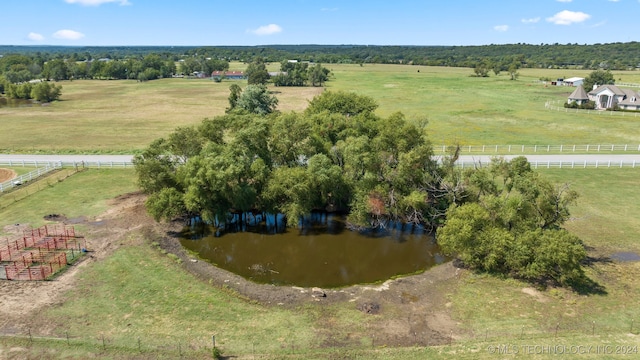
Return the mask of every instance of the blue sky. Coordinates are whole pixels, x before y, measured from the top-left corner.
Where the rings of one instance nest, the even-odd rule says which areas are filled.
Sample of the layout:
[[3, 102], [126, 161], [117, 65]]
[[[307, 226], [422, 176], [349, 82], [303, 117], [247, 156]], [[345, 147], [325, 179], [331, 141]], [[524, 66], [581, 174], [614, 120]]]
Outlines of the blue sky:
[[640, 41], [637, 19], [640, 14], [640, 0], [439, 0], [239, 0], [229, 1], [203, 0], [3, 0], [0, 9], [0, 45], [88, 45], [92, 46], [131, 45], [173, 45], [177, 46], [301, 44], [416, 45], [476, 45], [518, 43], [540, 44], [575, 43], [583, 44]]

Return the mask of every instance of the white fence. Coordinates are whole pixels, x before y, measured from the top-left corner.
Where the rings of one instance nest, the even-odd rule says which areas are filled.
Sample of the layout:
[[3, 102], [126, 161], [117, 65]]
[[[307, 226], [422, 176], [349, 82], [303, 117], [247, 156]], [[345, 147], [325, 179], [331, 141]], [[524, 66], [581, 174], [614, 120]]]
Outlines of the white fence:
[[8, 161], [0, 161], [0, 166], [19, 167], [32, 167], [53, 166], [64, 167], [87, 168], [128, 168], [130, 169], [134, 167], [132, 161], [94, 161], [90, 162], [86, 161], [58, 161], [52, 162], [48, 161], [28, 160], [10, 160]]
[[571, 113], [588, 114], [602, 116], [609, 116], [636, 117], [640, 117], [640, 112], [615, 111], [601, 110], [590, 110], [580, 109], [564, 108], [565, 101], [562, 100], [546, 101], [545, 104], [545, 108], [551, 110], [563, 112], [567, 113]]
[[[537, 169], [577, 169], [610, 168], [614, 169], [621, 168], [640, 168], [640, 162], [632, 161], [529, 161], [532, 168]], [[468, 161], [457, 162], [456, 165], [462, 168], [478, 168], [490, 165], [490, 161], [476, 161], [474, 162]]]
[[[557, 154], [560, 153], [591, 153], [636, 152], [640, 152], [640, 144], [625, 144], [621, 145], [611, 144], [600, 144], [588, 145], [460, 145], [460, 153], [479, 154], [483, 153], [490, 154], [526, 154], [549, 153]], [[446, 153], [449, 147], [445, 145], [440, 145], [433, 148], [435, 153]]]
[[62, 168], [60, 164], [52, 163], [54, 164], [47, 164], [32, 171], [28, 173], [19, 176], [6, 182], [0, 183], [0, 193], [21, 185], [30, 181], [36, 179], [41, 176], [56, 169]]

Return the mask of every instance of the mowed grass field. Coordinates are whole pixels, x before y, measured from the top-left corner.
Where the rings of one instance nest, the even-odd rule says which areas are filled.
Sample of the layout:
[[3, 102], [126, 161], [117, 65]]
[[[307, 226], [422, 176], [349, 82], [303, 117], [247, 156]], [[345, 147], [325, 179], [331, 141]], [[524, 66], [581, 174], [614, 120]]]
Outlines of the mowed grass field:
[[[228, 101], [230, 81], [219, 83], [206, 79], [181, 79], [177, 78], [152, 81], [143, 83], [129, 80], [113, 81], [88, 80], [84, 81], [60, 82], [63, 88], [62, 99], [47, 106], [38, 106], [15, 108], [0, 108], [0, 117], [3, 121], [3, 128], [0, 134], [0, 152], [71, 153], [129, 153], [140, 151], [155, 139], [166, 135], [178, 127], [200, 123], [204, 119], [224, 114]], [[302, 111], [309, 100], [322, 91], [322, 88], [282, 88], [274, 89], [280, 102], [279, 108], [285, 111]]]
[[[514, 81], [505, 73], [484, 78], [471, 77], [473, 70], [465, 68], [377, 65], [353, 66], [330, 66], [337, 80], [326, 83], [328, 89], [354, 91], [374, 98], [381, 104], [378, 113], [384, 117], [396, 111], [401, 111], [409, 118], [427, 118], [429, 122], [429, 133], [433, 143], [448, 145], [456, 143], [473, 145], [522, 144], [527, 145], [542, 144], [640, 144], [640, 133], [636, 130], [640, 117], [601, 116], [568, 114], [544, 109], [545, 102], [549, 100], [565, 100], [575, 88], [554, 86], [534, 83], [541, 78], [554, 79], [588, 75], [589, 71], [521, 69], [519, 79]], [[640, 71], [613, 74], [622, 82], [640, 83]]]
[[[533, 82], [543, 77], [553, 79], [572, 76], [585, 76], [590, 72], [579, 70], [555, 70], [521, 69], [519, 80], [511, 81], [507, 74], [485, 78], [471, 77], [472, 69], [456, 68], [368, 64], [363, 66], [327, 64], [334, 76], [326, 85], [327, 90], [351, 91], [374, 98], [379, 104], [378, 114], [385, 117], [398, 110], [411, 119], [428, 119], [430, 136], [434, 144], [450, 145], [456, 143], [472, 145], [531, 144], [639, 144], [640, 140], [637, 124], [640, 117], [569, 114], [545, 109], [544, 105], [547, 100], [565, 100], [574, 88], [547, 86]], [[139, 151], [156, 138], [167, 135], [177, 127], [197, 124], [206, 118], [223, 114], [228, 104], [229, 87], [234, 81], [216, 83], [208, 79], [163, 79], [147, 82], [85, 80], [59, 83], [63, 88], [62, 100], [50, 105], [21, 108], [0, 108], [3, 130], [0, 134], [0, 152], [127, 153]], [[310, 100], [324, 89], [308, 87], [303, 88], [273, 87], [281, 111], [302, 111]], [[640, 83], [640, 71], [614, 72], [617, 82]], [[242, 69], [243, 64], [232, 64], [233, 69]], [[277, 69], [277, 64], [270, 64], [270, 68]], [[247, 81], [239, 81], [243, 87]]]

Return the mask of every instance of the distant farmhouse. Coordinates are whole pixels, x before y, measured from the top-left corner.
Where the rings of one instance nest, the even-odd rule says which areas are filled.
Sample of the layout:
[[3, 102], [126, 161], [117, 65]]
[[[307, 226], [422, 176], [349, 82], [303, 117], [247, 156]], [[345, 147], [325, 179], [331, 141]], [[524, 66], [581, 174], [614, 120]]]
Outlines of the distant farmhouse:
[[581, 85], [568, 97], [568, 105], [574, 102], [578, 105], [586, 104], [589, 100], [595, 102], [595, 109], [600, 110], [618, 108], [622, 110], [629, 110], [640, 111], [640, 93], [629, 89], [622, 89], [614, 85], [602, 85], [600, 86], [594, 85], [593, 90], [587, 93]]
[[246, 77], [243, 72], [239, 71], [225, 71], [227, 72], [219, 71], [213, 71], [211, 75], [211, 79], [214, 80], [220, 80], [223, 78], [233, 80], [241, 80], [246, 78]]

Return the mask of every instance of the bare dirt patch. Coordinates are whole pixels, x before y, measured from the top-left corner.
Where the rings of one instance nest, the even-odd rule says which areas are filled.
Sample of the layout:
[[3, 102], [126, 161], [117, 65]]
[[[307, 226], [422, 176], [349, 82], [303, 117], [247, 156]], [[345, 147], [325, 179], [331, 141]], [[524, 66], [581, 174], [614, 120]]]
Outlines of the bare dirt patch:
[[526, 287], [521, 290], [523, 293], [528, 295], [534, 298], [536, 301], [544, 303], [549, 301], [549, 298], [546, 296], [541, 292], [533, 288], [529, 287]]
[[16, 177], [17, 177], [17, 173], [14, 170], [5, 168], [0, 168], [0, 183], [11, 180], [12, 179]]
[[[371, 316], [367, 326], [358, 334], [347, 328], [334, 328], [335, 320], [330, 309], [324, 326], [319, 319], [320, 336], [327, 338], [326, 346], [358, 346], [362, 336], [372, 336], [377, 344], [391, 346], [439, 345], [463, 336], [463, 331], [452, 318], [446, 297], [448, 289], [457, 282], [460, 270], [451, 263], [440, 265], [417, 275], [388, 280], [378, 285], [358, 285], [335, 289], [321, 289], [325, 296], [316, 296], [318, 289], [257, 284], [187, 254], [179, 243], [179, 232], [182, 228], [183, 223], [157, 224], [146, 212], [144, 205], [145, 196], [139, 193], [131, 193], [113, 199], [108, 210], [96, 218], [79, 218], [88, 229], [85, 233], [89, 254], [80, 262], [52, 281], [40, 282], [20, 282], [0, 281], [0, 334], [23, 333], [29, 328], [37, 326], [44, 331], [47, 325], [38, 323], [37, 314], [41, 309], [61, 303], [64, 299], [63, 294], [73, 288], [78, 273], [88, 264], [105, 258], [118, 249], [131, 232], [136, 231], [145, 235], [147, 242], [138, 245], [151, 246], [151, 242], [158, 242], [163, 249], [182, 258], [182, 266], [197, 278], [214, 286], [237, 292], [240, 297], [259, 302], [265, 306], [285, 307], [294, 310], [303, 306], [316, 306], [322, 312], [335, 306], [365, 313]], [[60, 216], [54, 217], [62, 223], [80, 221]], [[18, 231], [25, 224], [13, 225], [4, 228]], [[334, 335], [340, 332], [347, 335], [340, 337]]]

